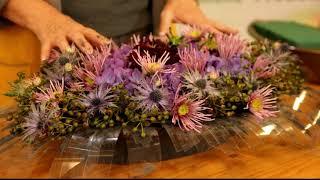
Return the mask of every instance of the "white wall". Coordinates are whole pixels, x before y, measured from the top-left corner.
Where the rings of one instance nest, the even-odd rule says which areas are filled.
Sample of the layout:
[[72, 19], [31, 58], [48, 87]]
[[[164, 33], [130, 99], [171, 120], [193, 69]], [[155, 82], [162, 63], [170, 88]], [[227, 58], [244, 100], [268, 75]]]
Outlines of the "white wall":
[[282, 20], [293, 20], [311, 25], [315, 25], [315, 21], [314, 17], [316, 14], [320, 14], [320, 0], [199, 0], [200, 6], [203, 11], [210, 17], [225, 23], [239, 29], [242, 36], [249, 38], [247, 31], [248, 25], [253, 21], [258, 19], [261, 20], [267, 20], [271, 19]]

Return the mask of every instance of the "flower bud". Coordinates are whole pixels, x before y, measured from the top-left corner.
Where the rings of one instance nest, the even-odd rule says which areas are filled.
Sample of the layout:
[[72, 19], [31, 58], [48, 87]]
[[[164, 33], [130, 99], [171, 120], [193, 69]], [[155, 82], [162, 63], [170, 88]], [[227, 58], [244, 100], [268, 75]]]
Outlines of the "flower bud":
[[73, 68], [71, 63], [66, 63], [64, 66], [65, 71], [68, 72], [72, 71]]
[[36, 77], [34, 78], [32, 83], [34, 84], [32, 85], [39, 86], [40, 85], [42, 80], [41, 79], [40, 77]]

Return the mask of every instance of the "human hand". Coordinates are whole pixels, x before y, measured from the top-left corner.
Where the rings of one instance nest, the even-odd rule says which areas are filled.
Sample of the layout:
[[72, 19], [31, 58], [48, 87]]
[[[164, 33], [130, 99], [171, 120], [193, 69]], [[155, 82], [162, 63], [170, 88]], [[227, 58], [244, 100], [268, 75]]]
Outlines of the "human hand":
[[222, 24], [216, 21], [207, 18], [198, 6], [195, 0], [168, 0], [161, 14], [160, 20], [160, 24], [159, 35], [161, 36], [166, 34], [169, 30], [169, 28], [172, 22], [178, 22], [196, 26], [203, 29], [207, 30], [212, 33], [217, 34], [222, 32], [225, 33], [230, 34], [234, 34], [238, 32], [238, 31], [232, 28]]
[[63, 52], [70, 48], [69, 43], [70, 42], [74, 43], [81, 51], [87, 54], [91, 54], [93, 51], [93, 46], [97, 47], [105, 44], [109, 41], [94, 30], [90, 28], [85, 27], [66, 16], [62, 15], [62, 16], [55, 18], [55, 20], [49, 23], [40, 23], [40, 25], [35, 31], [35, 32], [39, 39], [41, 43], [41, 59], [43, 60], [47, 59], [52, 48], [58, 47], [62, 53]]
[[[75, 21], [69, 17], [62, 14], [54, 8], [50, 6], [47, 2], [40, 0], [9, 0], [3, 12], [3, 16], [14, 22], [19, 25], [23, 26], [29, 29], [35, 33], [39, 39], [41, 43], [41, 60], [48, 59], [50, 53], [53, 48], [58, 48], [62, 52], [63, 52], [70, 48], [69, 43], [73, 43], [83, 52], [89, 54], [93, 53], [93, 46], [98, 46], [106, 44], [109, 41], [104, 37], [92, 29], [83, 26]], [[33, 11], [32, 9], [37, 9], [37, 11]]]

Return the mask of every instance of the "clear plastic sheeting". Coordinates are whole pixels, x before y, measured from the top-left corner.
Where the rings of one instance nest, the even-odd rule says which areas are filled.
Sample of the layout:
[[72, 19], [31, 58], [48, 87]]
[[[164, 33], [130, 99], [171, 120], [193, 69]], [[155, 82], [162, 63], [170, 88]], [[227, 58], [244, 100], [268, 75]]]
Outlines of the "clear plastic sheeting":
[[143, 129], [145, 130], [146, 136], [142, 138], [139, 133], [132, 133], [126, 140], [128, 156], [129, 172], [129, 177], [141, 177], [150, 173], [157, 168], [161, 167], [161, 153], [162, 155], [159, 137], [158, 133], [156, 129], [152, 127], [151, 127]]
[[[279, 116], [262, 121], [257, 118], [252, 114], [246, 113], [240, 116], [221, 119], [218, 118], [211, 122], [203, 125], [201, 133], [191, 131], [187, 132], [182, 130], [175, 126], [169, 125], [164, 125], [161, 127], [149, 127], [144, 129], [147, 137], [141, 137], [140, 133], [132, 133], [129, 128], [120, 130], [116, 133], [111, 133], [109, 129], [97, 131], [91, 130], [91, 133], [80, 133], [73, 135], [70, 139], [66, 139], [62, 149], [60, 168], [59, 177], [65, 177], [67, 169], [69, 168], [69, 177], [77, 177], [85, 172], [91, 172], [84, 168], [89, 168], [89, 164], [104, 164], [110, 166], [105, 170], [106, 177], [111, 168], [111, 163], [119, 165], [126, 165], [128, 169], [125, 176], [133, 178], [138, 177], [142, 177], [161, 167], [161, 161], [194, 154], [216, 148], [228, 154], [235, 153], [245, 149], [253, 151], [257, 146], [263, 146], [264, 143], [268, 143], [267, 138], [272, 139], [299, 147], [309, 147], [319, 142], [320, 100], [320, 92], [312, 89], [306, 89], [296, 96], [285, 96], [281, 98], [280, 109]], [[66, 163], [70, 160], [69, 166], [63, 167], [61, 162]], [[75, 173], [70, 174], [71, 170]]]
[[88, 130], [76, 133], [70, 137], [66, 138], [64, 142], [61, 146], [61, 154], [54, 161], [51, 170], [51, 174], [55, 177], [60, 178], [83, 177], [87, 177], [88, 173], [91, 173], [90, 169], [102, 164], [105, 167], [98, 167], [105, 172], [103, 173], [104, 177], [108, 177], [111, 167], [114, 155], [115, 150], [115, 146], [119, 137], [120, 129], [109, 129], [107, 130]]

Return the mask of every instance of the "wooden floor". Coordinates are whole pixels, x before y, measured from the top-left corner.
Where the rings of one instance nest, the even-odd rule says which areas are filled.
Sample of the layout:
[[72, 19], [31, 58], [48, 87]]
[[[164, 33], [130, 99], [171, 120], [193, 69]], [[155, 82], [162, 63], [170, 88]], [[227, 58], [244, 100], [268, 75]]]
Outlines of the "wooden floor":
[[[148, 168], [155, 169], [143, 177], [153, 178], [320, 178], [320, 173], [319, 169], [320, 161], [320, 146], [306, 147], [298, 147], [284, 141], [280, 141], [272, 138], [265, 141], [259, 146], [254, 149], [249, 150], [245, 149], [241, 151], [229, 153], [225, 153], [220, 150], [214, 150], [185, 157], [172, 160], [164, 161]], [[7, 82], [16, 78], [15, 74], [20, 71], [25, 71], [30, 72], [36, 70], [39, 63], [35, 60], [39, 59], [39, 43], [31, 33], [15, 27], [12, 28], [0, 29], [0, 92], [1, 94], [8, 90]], [[34, 156], [30, 153], [30, 147], [24, 147], [20, 144], [16, 143], [10, 148], [0, 154], [0, 178], [48, 178], [53, 177], [50, 171], [51, 165], [58, 152], [59, 144], [51, 144], [46, 152], [41, 153]], [[111, 166], [105, 165], [91, 167], [91, 171], [86, 173], [86, 177], [106, 177], [123, 178], [141, 176], [134, 170], [135, 166], [125, 166], [117, 165]], [[13, 101], [1, 95], [0, 98], [0, 108], [12, 105]], [[1, 137], [7, 135], [8, 131], [3, 129], [7, 123], [4, 119], [0, 119], [0, 133]], [[319, 85], [315, 87], [320, 89]]]

